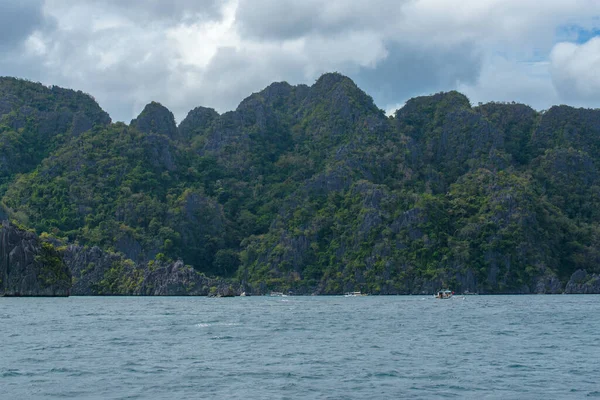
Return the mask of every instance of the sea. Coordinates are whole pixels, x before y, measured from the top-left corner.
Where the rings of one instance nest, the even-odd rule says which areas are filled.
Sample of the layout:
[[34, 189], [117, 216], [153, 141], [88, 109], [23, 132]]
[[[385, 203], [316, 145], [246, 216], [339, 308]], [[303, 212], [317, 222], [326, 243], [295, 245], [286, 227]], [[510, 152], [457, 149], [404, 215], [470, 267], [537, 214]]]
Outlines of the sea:
[[206, 298], [202, 297], [81, 297], [59, 298], [0, 298], [0, 399], [24, 399], [451, 399], [569, 399], [600, 398], [600, 295], [541, 295], [537, 296], [459, 296], [443, 301], [429, 296], [339, 296]]

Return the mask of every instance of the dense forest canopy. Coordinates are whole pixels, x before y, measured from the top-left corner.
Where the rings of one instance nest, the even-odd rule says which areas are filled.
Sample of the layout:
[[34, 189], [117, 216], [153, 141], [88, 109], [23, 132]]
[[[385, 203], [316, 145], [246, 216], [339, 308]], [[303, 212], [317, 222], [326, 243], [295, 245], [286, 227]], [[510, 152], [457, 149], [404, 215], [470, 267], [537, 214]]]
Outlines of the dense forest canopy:
[[322, 76], [311, 86], [275, 83], [243, 100], [236, 110], [221, 115], [209, 108], [197, 107], [177, 126], [170, 110], [152, 101], [131, 124], [113, 123], [89, 94], [10, 78], [0, 78], [0, 214], [25, 227], [69, 242], [119, 252], [136, 263], [177, 258], [208, 275], [235, 279], [255, 288], [330, 293], [358, 290], [373, 293], [411, 293], [437, 290], [442, 285], [461, 290], [510, 293], [563, 286], [575, 271], [600, 272], [600, 110], [555, 106], [542, 113], [519, 103], [490, 103], [473, 107], [463, 94], [452, 92], [414, 98], [389, 118], [348, 77], [333, 72]]

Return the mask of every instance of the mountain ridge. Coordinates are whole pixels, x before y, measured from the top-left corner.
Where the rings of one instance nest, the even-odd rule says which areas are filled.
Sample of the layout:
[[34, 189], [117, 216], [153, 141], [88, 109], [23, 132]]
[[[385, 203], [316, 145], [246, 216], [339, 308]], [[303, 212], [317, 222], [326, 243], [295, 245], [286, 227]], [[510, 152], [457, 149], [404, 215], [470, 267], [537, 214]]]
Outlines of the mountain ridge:
[[[2, 204], [8, 217], [22, 224], [66, 240], [121, 253], [143, 265], [155, 259], [180, 259], [203, 273], [235, 281], [249, 292], [287, 291], [328, 294], [357, 290], [383, 294], [428, 293], [442, 286], [482, 293], [524, 293], [565, 290], [573, 274], [584, 270], [589, 278], [600, 271], [600, 230], [596, 213], [599, 197], [600, 110], [556, 106], [543, 113], [521, 104], [489, 103], [473, 107], [465, 96], [455, 91], [414, 98], [389, 118], [350, 78], [332, 72], [319, 78], [312, 86], [276, 82], [244, 99], [235, 110], [220, 114], [210, 108], [196, 107], [176, 126], [172, 113], [159, 103], [151, 102], [129, 125], [109, 122], [97, 108], [86, 108], [93, 125], [83, 132], [70, 128], [76, 124], [51, 125], [50, 136], [61, 138], [21, 168], [20, 176], [10, 170], [0, 175], [3, 180]], [[24, 134], [10, 124], [13, 104], [33, 103], [28, 94], [15, 103], [14, 94], [4, 95], [0, 79], [0, 132], [4, 140]], [[52, 111], [72, 107], [68, 99], [49, 97], [53, 92], [38, 88], [36, 104], [53, 104]], [[35, 113], [32, 126], [49, 128]], [[32, 128], [29, 138], [43, 136]]]

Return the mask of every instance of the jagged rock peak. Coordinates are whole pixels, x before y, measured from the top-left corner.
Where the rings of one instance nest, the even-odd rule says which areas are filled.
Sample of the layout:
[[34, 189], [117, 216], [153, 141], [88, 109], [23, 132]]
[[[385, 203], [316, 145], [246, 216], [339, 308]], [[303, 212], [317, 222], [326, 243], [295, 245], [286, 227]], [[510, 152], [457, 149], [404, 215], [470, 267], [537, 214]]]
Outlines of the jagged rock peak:
[[407, 116], [416, 112], [420, 114], [433, 112], [437, 109], [442, 109], [447, 112], [449, 112], [463, 108], [470, 109], [471, 105], [469, 99], [463, 94], [456, 91], [450, 91], [448, 92], [441, 92], [433, 95], [416, 97], [408, 100], [404, 106], [396, 111], [396, 118], [401, 118]]
[[361, 114], [364, 112], [379, 113], [379, 109], [375, 104], [372, 97], [359, 88], [350, 78], [336, 72], [323, 74], [311, 87], [305, 102], [304, 106], [309, 109], [318, 104], [327, 104], [326, 107], [330, 107], [336, 114], [340, 114], [344, 118], [351, 118], [351, 116]]
[[179, 134], [175, 121], [173, 113], [161, 104], [153, 101], [147, 105], [141, 113], [136, 119], [132, 120], [130, 125], [142, 132], [147, 133], [154, 133], [166, 135], [173, 139], [177, 138]]
[[180, 136], [184, 138], [189, 139], [205, 130], [219, 117], [219, 113], [212, 108], [202, 107], [197, 107], [190, 111], [184, 120], [180, 124], [178, 128]]
[[337, 85], [341, 83], [347, 84], [353, 87], [357, 88], [357, 86], [352, 79], [344, 75], [337, 72], [331, 73], [326, 73], [320, 76], [312, 87], [313, 88], [330, 89]]
[[479, 103], [474, 109], [481, 112], [490, 112], [493, 110], [512, 110], [522, 114], [524, 113], [533, 114], [538, 113], [532, 107], [526, 104], [514, 102], [496, 102], [492, 101], [487, 103]]
[[294, 99], [300, 99], [306, 96], [308, 92], [308, 86], [302, 85], [293, 86], [286, 82], [274, 82], [259, 92], [254, 93], [242, 101], [237, 108], [237, 111], [242, 111], [256, 108], [257, 105], [262, 104], [275, 107], [294, 102]]
[[274, 99], [277, 99], [282, 97], [289, 96], [289, 95], [293, 89], [293, 86], [286, 82], [274, 82], [261, 91], [260, 93], [267, 102], [269, 102]]
[[41, 83], [12, 77], [0, 77], [0, 115], [24, 108], [29, 112], [33, 109], [46, 114], [51, 113], [59, 113], [70, 112], [78, 114], [79, 119], [86, 118], [89, 125], [98, 124], [107, 125], [112, 122], [110, 117], [99, 105], [93, 96], [87, 93], [77, 90], [68, 89], [57, 86], [46, 86]]

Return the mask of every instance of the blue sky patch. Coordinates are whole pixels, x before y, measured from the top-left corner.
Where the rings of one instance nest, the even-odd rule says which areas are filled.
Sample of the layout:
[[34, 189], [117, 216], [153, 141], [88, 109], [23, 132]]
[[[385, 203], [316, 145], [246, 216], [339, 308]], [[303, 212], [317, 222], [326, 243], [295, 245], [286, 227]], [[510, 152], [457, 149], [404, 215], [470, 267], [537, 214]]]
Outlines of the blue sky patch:
[[[600, 28], [587, 29], [583, 27], [576, 25], [564, 25], [558, 28], [557, 37], [558, 41], [566, 41], [573, 42], [579, 44], [586, 43], [591, 39], [595, 37], [600, 36]], [[593, 21], [600, 25], [600, 17], [596, 17]]]

